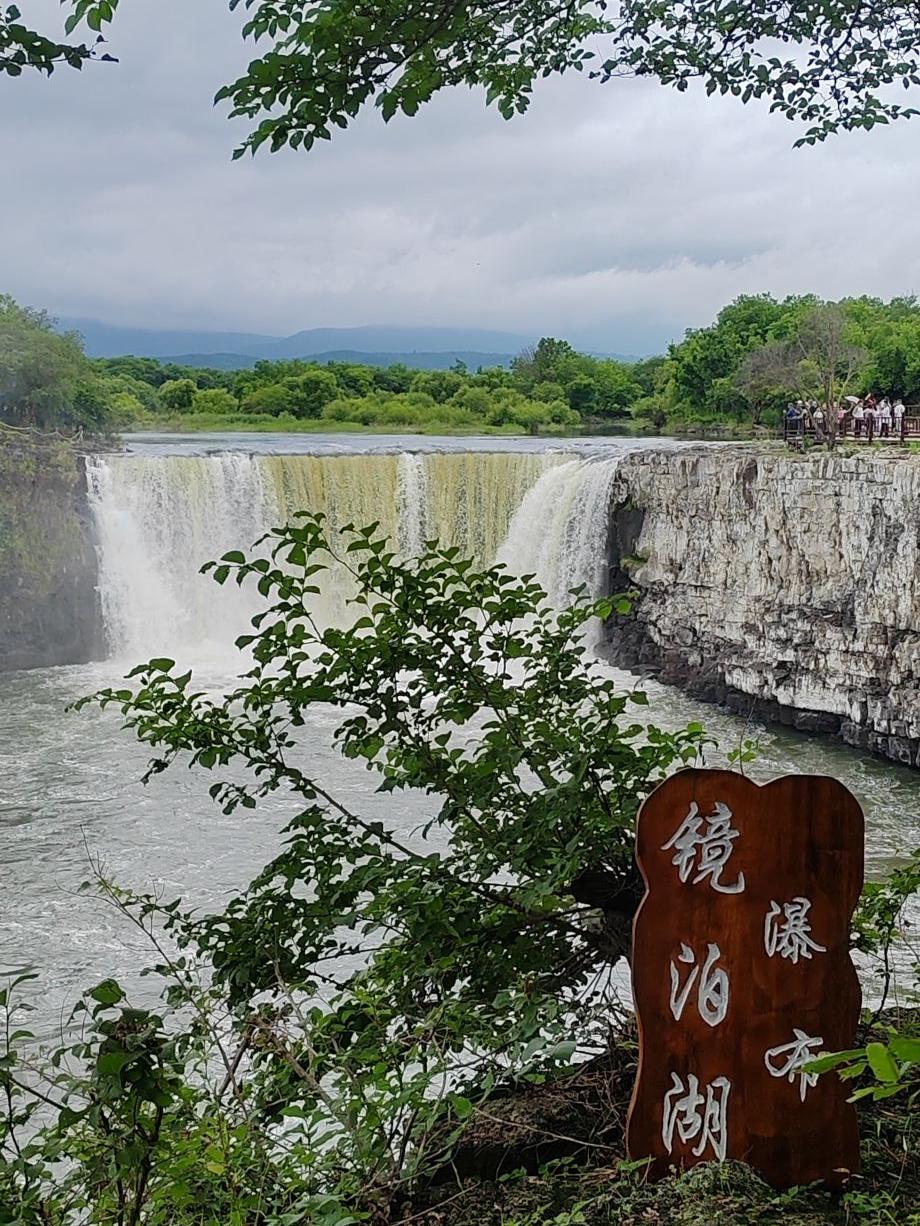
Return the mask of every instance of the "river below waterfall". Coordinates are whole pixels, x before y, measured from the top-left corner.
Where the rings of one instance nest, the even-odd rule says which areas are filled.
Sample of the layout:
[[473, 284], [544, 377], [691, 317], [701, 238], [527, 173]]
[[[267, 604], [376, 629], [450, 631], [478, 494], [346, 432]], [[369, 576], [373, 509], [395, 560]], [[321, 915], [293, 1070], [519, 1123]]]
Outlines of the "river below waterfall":
[[[246, 548], [265, 530], [300, 509], [323, 510], [332, 527], [378, 520], [407, 553], [434, 535], [488, 562], [499, 557], [519, 573], [534, 571], [557, 604], [578, 582], [600, 592], [605, 580], [609, 487], [622, 451], [650, 444], [639, 440], [425, 439], [257, 436], [132, 438], [128, 453], [90, 458], [86, 471], [98, 543], [101, 601], [109, 658], [101, 663], [0, 675], [0, 971], [32, 967], [41, 977], [30, 990], [37, 1007], [34, 1029], [51, 1040], [80, 989], [111, 974], [145, 995], [153, 989], [138, 973], [152, 958], [142, 939], [114, 910], [79, 889], [95, 856], [119, 883], [206, 908], [218, 907], [273, 854], [290, 804], [281, 797], [226, 818], [207, 798], [209, 777], [175, 768], [143, 787], [138, 783], [148, 755], [121, 727], [117, 712], [63, 710], [75, 697], [117, 681], [132, 664], [165, 653], [196, 670], [202, 688], [221, 688], [245, 665], [232, 643], [257, 607], [250, 592], [218, 587], [197, 572], [202, 563], [232, 548]], [[748, 772], [760, 781], [785, 772], [829, 773], [844, 781], [866, 808], [868, 873], [881, 874], [897, 856], [920, 842], [920, 774], [857, 753], [829, 740], [755, 726], [650, 683], [650, 719], [670, 728], [698, 718], [720, 744], [706, 762], [718, 766], [745, 735], [759, 737], [762, 754]], [[336, 713], [314, 717], [310, 749], [337, 797], [404, 832], [417, 827], [431, 803], [424, 797], [375, 794], [372, 775], [335, 755], [329, 744]], [[331, 591], [321, 615], [341, 618], [345, 589]], [[619, 672], [625, 686], [636, 679]]]

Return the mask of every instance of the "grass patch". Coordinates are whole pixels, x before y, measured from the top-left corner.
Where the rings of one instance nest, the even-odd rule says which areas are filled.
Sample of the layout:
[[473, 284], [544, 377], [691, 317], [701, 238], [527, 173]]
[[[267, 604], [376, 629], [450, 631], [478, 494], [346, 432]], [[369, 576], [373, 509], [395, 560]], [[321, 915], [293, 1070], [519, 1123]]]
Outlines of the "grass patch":
[[[402, 425], [383, 421], [367, 424], [355, 422], [299, 418], [288, 415], [240, 414], [227, 415], [191, 414], [164, 416], [149, 416], [122, 427], [126, 432], [183, 433], [213, 432], [218, 433], [244, 432], [317, 434], [367, 434], [472, 436], [479, 435], [528, 437], [530, 433], [512, 425], [494, 426], [481, 424], [459, 427], [435, 420], [422, 425]], [[567, 428], [543, 428], [540, 435], [563, 437], [573, 433]]]

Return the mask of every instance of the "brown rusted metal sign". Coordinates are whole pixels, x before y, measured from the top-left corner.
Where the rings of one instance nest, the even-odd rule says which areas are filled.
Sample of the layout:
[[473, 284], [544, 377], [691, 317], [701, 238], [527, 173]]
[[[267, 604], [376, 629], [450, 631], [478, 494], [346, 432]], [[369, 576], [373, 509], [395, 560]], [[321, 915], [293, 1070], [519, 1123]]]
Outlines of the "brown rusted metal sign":
[[778, 1188], [822, 1179], [837, 1184], [858, 1166], [858, 1123], [846, 1089], [834, 1073], [816, 1077], [800, 1067], [820, 1052], [852, 1048], [862, 998], [849, 952], [849, 927], [863, 881], [863, 815], [855, 798], [834, 778], [789, 775], [761, 787], [731, 771], [691, 769], [677, 773], [648, 796], [638, 816], [637, 857], [647, 889], [634, 923], [633, 986], [640, 1036], [640, 1064], [626, 1132], [630, 1157], [650, 1157], [652, 1177], [704, 1161], [734, 1159], [748, 1162]]

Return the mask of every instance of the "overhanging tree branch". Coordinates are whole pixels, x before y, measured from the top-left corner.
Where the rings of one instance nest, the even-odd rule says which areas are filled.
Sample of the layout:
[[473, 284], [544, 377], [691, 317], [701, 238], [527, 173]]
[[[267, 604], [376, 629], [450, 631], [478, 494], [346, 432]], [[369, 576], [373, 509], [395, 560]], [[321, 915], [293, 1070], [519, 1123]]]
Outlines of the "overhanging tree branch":
[[[412, 115], [442, 89], [460, 85], [479, 88], [506, 119], [527, 109], [536, 82], [545, 77], [578, 70], [603, 83], [624, 76], [648, 76], [683, 93], [694, 80], [713, 93], [766, 102], [772, 110], [806, 127], [796, 144], [821, 142], [834, 132], [872, 127], [916, 115], [916, 109], [899, 101], [894, 86], [908, 91], [920, 84], [920, 9], [914, 0], [801, 0], [626, 0], [615, 10], [602, 0], [386, 0], [355, 5], [347, 0], [228, 0], [229, 9], [247, 12], [243, 35], [258, 44], [259, 53], [242, 76], [218, 90], [216, 101], [229, 103], [231, 116], [251, 119], [257, 124], [234, 156], [259, 149], [306, 148], [349, 125], [368, 104], [377, 107], [386, 121], [398, 113]], [[0, 70], [19, 76], [26, 66], [50, 73], [58, 62], [80, 68], [96, 51], [84, 44], [58, 43], [24, 27], [15, 6], [0, 11]], [[98, 34], [114, 17], [118, 0], [61, 0], [69, 14], [65, 27], [68, 36], [82, 23]]]

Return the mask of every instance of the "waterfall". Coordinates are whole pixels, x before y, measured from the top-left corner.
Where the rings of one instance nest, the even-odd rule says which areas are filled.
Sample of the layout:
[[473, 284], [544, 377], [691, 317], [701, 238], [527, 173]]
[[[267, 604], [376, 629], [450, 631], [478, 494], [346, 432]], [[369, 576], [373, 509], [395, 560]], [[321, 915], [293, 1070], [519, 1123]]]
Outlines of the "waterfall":
[[594, 461], [574, 459], [549, 469], [525, 495], [511, 522], [507, 536], [496, 557], [518, 573], [534, 573], [555, 607], [563, 607], [571, 589], [583, 585], [592, 596], [602, 594], [607, 555], [610, 489], [616, 467], [616, 460]]
[[427, 511], [428, 501], [428, 485], [424, 457], [411, 453], [404, 453], [398, 459], [398, 512], [400, 528], [400, 547], [408, 556], [417, 556], [422, 552], [425, 542], [430, 537]]
[[203, 562], [250, 543], [276, 519], [276, 505], [267, 482], [254, 479], [253, 460], [240, 454], [203, 458], [90, 457], [87, 463], [89, 498], [95, 522], [99, 565], [99, 593], [106, 638], [112, 655], [135, 662], [162, 654], [177, 656], [186, 647], [197, 661], [223, 657], [259, 606], [258, 595], [248, 588], [234, 589], [224, 598], [199, 571]]
[[[533, 573], [556, 609], [568, 604], [571, 590], [583, 586], [590, 597], [605, 595], [611, 487], [618, 463], [618, 458], [600, 460], [572, 459], [548, 469], [525, 495], [511, 522], [507, 536], [497, 553], [497, 559], [519, 574]], [[599, 625], [588, 627], [588, 641], [595, 641], [601, 629]]]
[[[385, 455], [248, 455], [229, 452], [210, 456], [94, 456], [87, 461], [88, 491], [98, 539], [100, 601], [111, 656], [132, 663], [163, 654], [194, 664], [225, 666], [234, 644], [262, 603], [253, 586], [229, 584], [219, 591], [199, 567], [233, 548], [248, 550], [259, 537], [300, 510], [324, 511], [330, 530], [377, 521], [404, 556], [418, 554], [427, 538], [456, 546], [482, 563], [501, 560], [517, 573], [535, 573], [555, 604], [563, 605], [570, 588], [585, 582], [593, 595], [602, 592], [605, 574], [609, 491], [617, 460], [571, 459], [557, 453], [508, 451]], [[349, 590], [342, 576], [333, 576], [317, 614], [330, 621], [339, 618]]]

